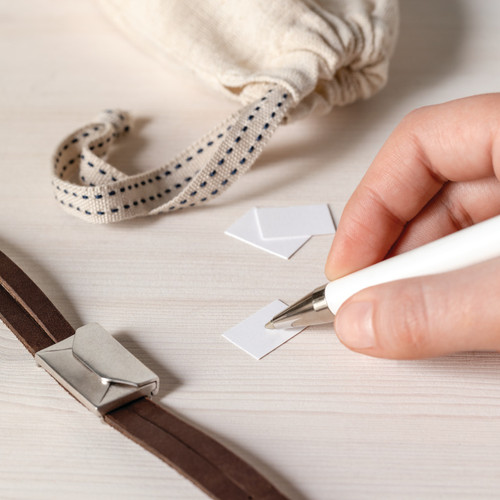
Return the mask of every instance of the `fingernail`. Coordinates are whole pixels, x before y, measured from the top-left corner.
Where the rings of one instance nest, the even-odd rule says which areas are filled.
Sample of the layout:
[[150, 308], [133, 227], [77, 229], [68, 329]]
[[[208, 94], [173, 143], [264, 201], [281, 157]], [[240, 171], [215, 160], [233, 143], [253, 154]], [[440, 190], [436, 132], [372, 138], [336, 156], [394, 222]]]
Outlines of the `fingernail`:
[[351, 348], [358, 349], [365, 349], [375, 346], [375, 341], [373, 323], [373, 306], [371, 302], [353, 302], [341, 307], [340, 314], [335, 317], [335, 330], [341, 341]]

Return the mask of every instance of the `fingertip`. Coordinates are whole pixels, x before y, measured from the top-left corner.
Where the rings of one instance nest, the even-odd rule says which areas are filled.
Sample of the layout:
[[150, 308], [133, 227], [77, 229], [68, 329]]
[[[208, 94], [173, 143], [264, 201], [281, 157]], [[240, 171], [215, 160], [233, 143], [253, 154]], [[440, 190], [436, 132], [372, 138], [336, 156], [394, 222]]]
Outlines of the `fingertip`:
[[491, 351], [500, 349], [499, 319], [500, 311], [496, 306], [500, 300], [500, 290], [497, 285], [500, 268], [500, 258], [448, 273], [413, 278], [382, 284], [362, 290], [346, 301], [338, 310], [335, 320], [335, 330], [341, 342], [354, 351], [376, 357], [405, 360], [428, 358], [466, 351]]
[[329, 281], [337, 279], [373, 263], [369, 259], [365, 254], [363, 241], [356, 236], [352, 238], [346, 230], [344, 225], [340, 226], [335, 236], [326, 261], [324, 270], [325, 274]]
[[363, 290], [354, 295], [339, 308], [335, 320], [335, 330], [341, 342], [351, 350], [374, 357], [390, 359], [417, 359], [434, 356], [442, 353], [436, 351], [437, 347], [431, 340], [426, 307], [427, 302], [423, 297], [422, 279], [417, 278], [374, 286]]
[[338, 338], [347, 348], [356, 352], [378, 358], [393, 359], [417, 359], [433, 355], [428, 346], [422, 333], [425, 329], [418, 325], [419, 307], [414, 302], [415, 293], [402, 290], [399, 283], [390, 283], [373, 287], [363, 290], [346, 301], [339, 309], [335, 318], [334, 328]]
[[376, 343], [373, 319], [374, 308], [372, 301], [358, 301], [354, 300], [346, 304], [340, 308], [335, 319], [335, 330], [339, 339], [348, 347], [354, 350], [361, 350], [370, 349], [374, 347]]
[[327, 259], [325, 264], [324, 271], [325, 275], [329, 281], [332, 281], [338, 277], [338, 270], [336, 265], [335, 264], [335, 260], [330, 253]]
[[338, 250], [339, 245], [338, 234], [337, 232], [328, 254], [325, 264], [324, 271], [326, 276], [329, 281], [332, 281], [348, 273], [349, 271], [344, 269], [342, 264], [343, 260], [341, 254]]

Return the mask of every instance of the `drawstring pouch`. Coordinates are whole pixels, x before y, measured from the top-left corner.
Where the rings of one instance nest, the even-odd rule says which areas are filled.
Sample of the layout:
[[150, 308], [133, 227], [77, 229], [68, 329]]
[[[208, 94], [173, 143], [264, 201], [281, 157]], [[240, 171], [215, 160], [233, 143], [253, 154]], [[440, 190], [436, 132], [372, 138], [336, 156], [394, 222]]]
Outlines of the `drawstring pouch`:
[[280, 123], [329, 112], [332, 108], [370, 97], [385, 85], [389, 60], [397, 37], [398, 17], [397, 0], [142, 0], [101, 0], [102, 9], [122, 31], [158, 59], [177, 59], [209, 84], [242, 103], [240, 109], [191, 146], [160, 168], [135, 175], [127, 175], [105, 161], [107, 154], [116, 141], [131, 129], [131, 119], [127, 112], [107, 109], [91, 123], [70, 134], [57, 148], [53, 160], [53, 183], [56, 199], [65, 210], [89, 222], [106, 223], [204, 205], [221, 194], [251, 167]]

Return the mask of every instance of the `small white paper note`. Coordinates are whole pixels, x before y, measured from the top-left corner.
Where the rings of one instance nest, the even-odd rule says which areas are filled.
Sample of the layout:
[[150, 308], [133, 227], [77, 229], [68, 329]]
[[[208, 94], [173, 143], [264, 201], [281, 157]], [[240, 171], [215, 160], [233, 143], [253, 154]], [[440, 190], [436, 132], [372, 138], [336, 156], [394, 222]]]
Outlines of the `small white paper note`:
[[264, 327], [274, 316], [288, 307], [286, 304], [279, 300], [277, 300], [269, 304], [223, 334], [224, 337], [235, 345], [249, 354], [256, 359], [260, 359], [302, 331], [304, 327], [282, 330], [269, 330]]
[[270, 239], [300, 237], [335, 233], [335, 228], [328, 205], [323, 204], [321, 205], [310, 205], [286, 207], [269, 207], [257, 208], [257, 217], [261, 235], [263, 239]]
[[256, 213], [257, 208], [253, 208], [238, 220], [225, 231], [225, 234], [236, 238], [268, 252], [283, 258], [288, 259], [303, 245], [308, 241], [309, 236], [304, 236], [297, 238], [279, 239], [265, 239], [261, 236]]

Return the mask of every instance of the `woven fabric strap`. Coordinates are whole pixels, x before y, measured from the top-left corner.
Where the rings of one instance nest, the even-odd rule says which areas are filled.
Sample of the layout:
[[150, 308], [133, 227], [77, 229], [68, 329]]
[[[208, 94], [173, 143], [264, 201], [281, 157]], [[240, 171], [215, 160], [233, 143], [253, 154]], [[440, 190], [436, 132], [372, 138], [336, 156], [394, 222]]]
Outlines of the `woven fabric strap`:
[[126, 112], [111, 110], [104, 111], [96, 121], [78, 130], [66, 138], [58, 147], [53, 158], [53, 183], [56, 199], [65, 210], [89, 222], [98, 223], [116, 222], [140, 216], [171, 212], [185, 208], [203, 205], [223, 192], [250, 168], [275, 130], [293, 104], [286, 90], [279, 86], [273, 86], [258, 101], [244, 107], [163, 167], [148, 172], [130, 176], [123, 173], [105, 160], [112, 144], [131, 129], [131, 120]]

